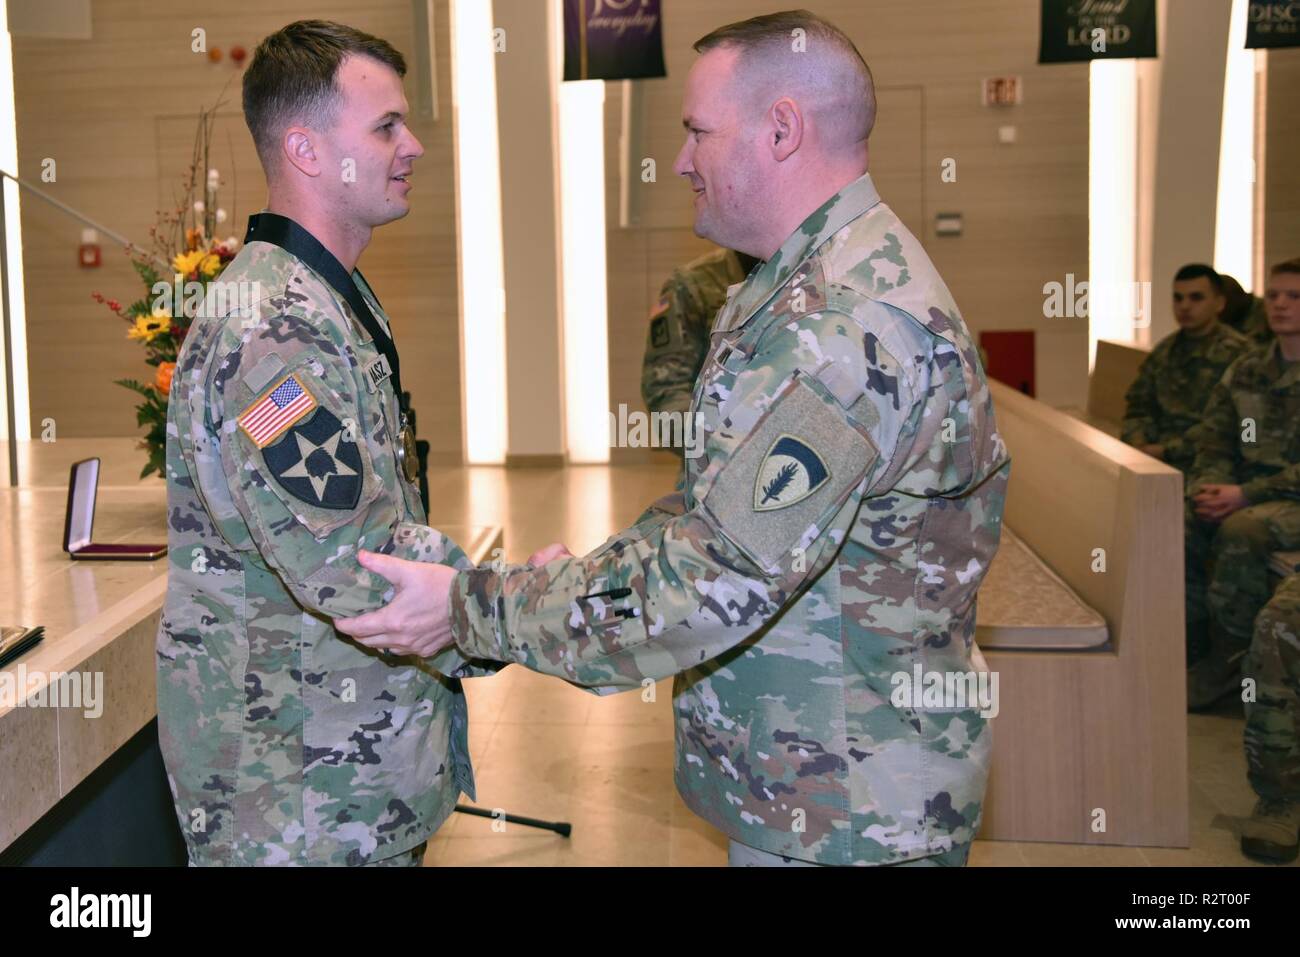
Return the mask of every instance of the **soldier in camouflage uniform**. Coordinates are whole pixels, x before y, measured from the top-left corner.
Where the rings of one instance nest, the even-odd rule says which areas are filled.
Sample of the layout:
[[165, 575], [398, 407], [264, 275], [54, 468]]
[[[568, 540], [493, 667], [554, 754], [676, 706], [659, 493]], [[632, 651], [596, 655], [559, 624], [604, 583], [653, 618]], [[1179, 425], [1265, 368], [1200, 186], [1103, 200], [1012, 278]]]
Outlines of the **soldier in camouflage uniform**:
[[1186, 473], [1195, 459], [1195, 447], [1187, 434], [1198, 424], [1212, 388], [1232, 361], [1251, 347], [1244, 336], [1217, 320], [1224, 303], [1221, 280], [1211, 267], [1194, 263], [1178, 270], [1173, 286], [1174, 314], [1181, 328], [1161, 341], [1142, 363], [1139, 373], [1126, 395], [1127, 408], [1121, 429], [1121, 439]]
[[1249, 780], [1259, 799], [1252, 817], [1243, 824], [1242, 849], [1248, 856], [1275, 862], [1294, 861], [1300, 848], [1300, 575], [1291, 575], [1282, 583], [1256, 619], [1252, 644], [1242, 664], [1242, 676], [1255, 681], [1254, 700], [1246, 703], [1245, 749]]
[[1186, 613], [1188, 629], [1188, 699], [1190, 709], [1204, 708], [1237, 687], [1238, 666], [1250, 643], [1256, 616], [1269, 599], [1268, 566], [1270, 552], [1300, 548], [1300, 304], [1290, 301], [1292, 287], [1300, 301], [1300, 265], [1282, 264], [1275, 268], [1269, 282], [1269, 322], [1276, 339], [1269, 347], [1248, 352], [1234, 362], [1212, 391], [1201, 425], [1196, 429], [1197, 456], [1189, 477], [1185, 535]]
[[1266, 304], [1264, 298], [1247, 293], [1237, 280], [1229, 275], [1221, 274], [1224, 286], [1226, 304], [1220, 320], [1242, 334], [1255, 345], [1267, 345], [1273, 340], [1273, 334], [1268, 324]]
[[[757, 263], [754, 258], [731, 250], [719, 249], [706, 254], [675, 270], [662, 287], [659, 300], [652, 311], [643, 363], [641, 390], [647, 409], [653, 414], [672, 414], [683, 418], [683, 436], [695, 383], [708, 351], [710, 330], [717, 314], [727, 299], [729, 287], [742, 282]], [[684, 454], [684, 446], [672, 445], [671, 450], [681, 458]]]
[[[423, 844], [473, 784], [467, 748], [467, 714], [457, 662], [387, 657], [336, 634], [329, 619], [378, 607], [393, 591], [387, 582], [357, 565], [355, 552], [363, 546], [421, 561], [470, 566], [461, 551], [427, 526], [418, 490], [397, 459], [400, 411], [391, 366], [378, 341], [389, 334], [388, 319], [360, 272], [352, 272], [300, 225], [263, 212], [250, 227], [250, 238], [219, 279], [228, 288], [261, 291], [249, 307], [196, 318], [183, 345], [169, 398], [167, 455], [169, 584], [157, 641], [159, 739], [192, 865], [418, 864]], [[245, 77], [245, 110], [268, 172], [271, 208], [311, 211], [266, 157], [257, 103], [282, 79], [336, 81], [366, 111], [374, 101], [404, 114], [401, 56], [383, 41], [331, 23], [294, 23], [263, 41]], [[379, 215], [351, 225], [368, 228], [406, 213], [405, 185], [361, 176], [354, 186], [365, 195], [346, 213], [319, 196], [318, 214], [338, 225], [377, 206]], [[380, 170], [406, 169], [423, 150], [410, 132], [399, 128], [378, 147]], [[294, 235], [294, 252], [262, 237], [278, 222]], [[373, 336], [358, 313], [367, 309], [379, 324]], [[326, 267], [337, 269], [350, 290], [331, 284]], [[341, 109], [334, 132], [344, 131], [351, 111]], [[365, 170], [364, 151], [349, 150]]]
[[[869, 72], [849, 40], [828, 24], [801, 11], [757, 18], [706, 36], [688, 80], [684, 113], [690, 133], [676, 168], [699, 191], [696, 232], [766, 260], [729, 298], [714, 327], [709, 358], [693, 392], [692, 411], [702, 418], [703, 453], [686, 459], [681, 489], [590, 554], [522, 566], [454, 573], [364, 554], [361, 561], [397, 583], [397, 598], [386, 609], [337, 624], [364, 642], [453, 642], [466, 656], [512, 662], [603, 692], [626, 689], [675, 674], [676, 784], [686, 804], [741, 845], [735, 857], [833, 864], [963, 863], [978, 829], [991, 749], [990, 726], [972, 699], [931, 706], [895, 693], [912, 669], [975, 679], [980, 666], [974, 640], [976, 591], [997, 549], [1009, 464], [977, 353], [950, 294], [918, 242], [879, 196], [866, 170], [865, 141], [874, 111]], [[836, 172], [787, 187], [804, 199], [801, 225], [746, 242], [726, 217], [727, 180], [736, 153], [704, 131], [740, 126], [725, 90], [749, 81], [749, 68], [773, 70], [771, 103], [791, 88], [806, 117], [828, 117], [817, 142], [799, 142], [790, 125], [773, 129], [774, 141], [814, 162], [827, 137], [844, 136]], [[845, 96], [822, 114], [797, 80], [788, 37], [804, 27], [809, 53]]]

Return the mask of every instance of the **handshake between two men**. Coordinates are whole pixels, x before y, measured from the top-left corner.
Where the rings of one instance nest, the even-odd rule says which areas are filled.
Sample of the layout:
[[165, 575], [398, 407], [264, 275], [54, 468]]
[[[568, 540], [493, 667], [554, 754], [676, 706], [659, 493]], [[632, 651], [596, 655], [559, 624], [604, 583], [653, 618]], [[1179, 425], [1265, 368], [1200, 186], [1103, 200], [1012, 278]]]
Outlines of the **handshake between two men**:
[[[252, 220], [243, 250], [222, 275], [270, 290], [252, 329], [234, 315], [196, 321], [178, 361], [168, 420], [169, 589], [157, 644], [160, 745], [193, 864], [382, 864], [413, 861], [463, 793], [475, 797], [463, 679], [492, 671], [483, 662], [512, 662], [602, 693], [675, 675], [676, 787], [689, 807], [732, 838], [733, 859], [834, 864], [964, 863], [979, 826], [992, 740], [978, 703], [932, 710], [890, 695], [898, 673], [974, 674], [975, 594], [998, 547], [1009, 468], [980, 357], [955, 302], [920, 243], [880, 196], [866, 167], [877, 102], [870, 71], [851, 39], [830, 22], [799, 9], [725, 25], [699, 40], [682, 101], [683, 144], [673, 169], [691, 185], [696, 234], [759, 262], [718, 313], [690, 412], [701, 431], [700, 455], [686, 457], [678, 490], [584, 557], [552, 545], [521, 566], [474, 567], [450, 540], [429, 530], [409, 466], [410, 429], [390, 322], [357, 265], [374, 228], [409, 212], [413, 164], [424, 150], [405, 123], [404, 60], [387, 42], [335, 23], [300, 21], [263, 40], [244, 78], [245, 113], [268, 175], [269, 209]], [[355, 159], [356, 183], [324, 175]], [[336, 98], [341, 104], [314, 124], [299, 120]]]
[[[424, 658], [432, 657], [455, 643], [451, 615], [451, 588], [459, 572], [447, 565], [416, 562], [379, 553], [362, 550], [357, 554], [360, 565], [392, 582], [396, 591], [393, 600], [381, 609], [358, 616], [334, 621], [336, 628], [366, 646], [397, 655], [414, 655]], [[540, 566], [558, 558], [573, 557], [565, 545], [556, 543], [534, 553], [528, 560], [528, 566]]]

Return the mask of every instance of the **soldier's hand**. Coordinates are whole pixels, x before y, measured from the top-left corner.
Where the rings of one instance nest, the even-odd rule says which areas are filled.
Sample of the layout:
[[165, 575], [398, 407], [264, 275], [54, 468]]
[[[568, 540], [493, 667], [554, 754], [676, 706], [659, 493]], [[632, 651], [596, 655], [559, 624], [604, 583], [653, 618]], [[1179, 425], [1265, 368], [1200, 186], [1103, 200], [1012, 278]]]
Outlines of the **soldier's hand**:
[[567, 546], [558, 542], [547, 546], [533, 553], [529, 558], [527, 564], [534, 566], [539, 566], [560, 558], [569, 558], [573, 556]]
[[358, 561], [363, 567], [380, 575], [396, 587], [395, 597], [385, 607], [356, 617], [336, 620], [334, 625], [339, 631], [352, 636], [362, 645], [403, 656], [412, 654], [428, 658], [453, 643], [449, 614], [451, 585], [457, 571], [446, 565], [409, 561], [363, 550], [358, 552]]
[[1220, 521], [1249, 504], [1245, 497], [1240, 485], [1233, 485], [1208, 483], [1201, 486], [1193, 496], [1193, 509], [1198, 518], [1207, 521], [1216, 522]]

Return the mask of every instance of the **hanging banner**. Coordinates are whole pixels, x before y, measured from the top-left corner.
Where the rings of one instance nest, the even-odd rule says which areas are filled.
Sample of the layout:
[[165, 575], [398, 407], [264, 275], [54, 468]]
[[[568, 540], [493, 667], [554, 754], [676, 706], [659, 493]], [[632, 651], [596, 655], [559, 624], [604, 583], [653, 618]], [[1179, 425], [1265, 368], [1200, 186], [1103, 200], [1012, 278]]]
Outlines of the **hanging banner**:
[[1249, 49], [1296, 47], [1300, 45], [1300, 0], [1276, 0], [1260, 2], [1251, 1], [1248, 6], [1247, 30], [1245, 47]]
[[604, 79], [609, 80], [661, 77], [666, 75], [663, 55], [660, 0], [564, 0], [565, 59], [564, 80]]
[[1041, 0], [1041, 29], [1039, 63], [1076, 62], [1098, 59], [1153, 58], [1157, 56], [1156, 0]]

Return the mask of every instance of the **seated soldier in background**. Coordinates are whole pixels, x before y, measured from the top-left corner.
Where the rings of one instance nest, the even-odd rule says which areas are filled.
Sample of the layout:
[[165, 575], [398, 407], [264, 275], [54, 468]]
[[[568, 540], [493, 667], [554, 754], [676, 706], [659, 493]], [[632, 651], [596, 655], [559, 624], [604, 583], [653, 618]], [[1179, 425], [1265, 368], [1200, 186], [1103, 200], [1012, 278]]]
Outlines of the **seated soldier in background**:
[[[726, 300], [729, 287], [743, 281], [759, 260], [742, 253], [719, 248], [675, 269], [661, 289], [659, 300], [652, 310], [643, 366], [641, 392], [650, 413], [678, 413], [683, 419], [682, 435], [688, 434], [685, 425], [696, 380], [706, 356], [711, 328], [718, 312]], [[670, 446], [679, 459], [685, 456], [683, 446]]]
[[1121, 440], [1185, 472], [1191, 467], [1196, 451], [1187, 433], [1200, 422], [1202, 411], [1213, 387], [1231, 362], [1251, 347], [1246, 337], [1218, 321], [1225, 304], [1222, 279], [1209, 265], [1189, 264], [1178, 270], [1173, 283], [1173, 307], [1179, 330], [1163, 339], [1146, 358], [1126, 395], [1127, 409], [1121, 427]]
[[1267, 345], [1272, 341], [1273, 335], [1267, 321], [1267, 308], [1263, 298], [1246, 292], [1235, 278], [1226, 274], [1220, 274], [1224, 286], [1225, 308], [1219, 320], [1244, 335], [1255, 345]]
[[1259, 797], [1251, 816], [1242, 826], [1241, 849], [1249, 857], [1278, 864], [1295, 860], [1300, 849], [1300, 574], [1294, 574], [1285, 579], [1255, 621], [1254, 634], [1248, 654], [1242, 662], [1242, 677], [1255, 680], [1254, 701], [1247, 700], [1244, 740], [1249, 782]]
[[1268, 322], [1276, 340], [1269, 346], [1249, 352], [1233, 363], [1213, 390], [1196, 437], [1197, 455], [1188, 479], [1188, 498], [1185, 531], [1189, 709], [1200, 710], [1237, 688], [1238, 666], [1251, 641], [1256, 616], [1269, 599], [1268, 562], [1271, 551], [1300, 548], [1300, 258], [1273, 266], [1267, 288]]

